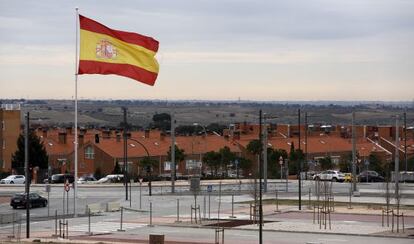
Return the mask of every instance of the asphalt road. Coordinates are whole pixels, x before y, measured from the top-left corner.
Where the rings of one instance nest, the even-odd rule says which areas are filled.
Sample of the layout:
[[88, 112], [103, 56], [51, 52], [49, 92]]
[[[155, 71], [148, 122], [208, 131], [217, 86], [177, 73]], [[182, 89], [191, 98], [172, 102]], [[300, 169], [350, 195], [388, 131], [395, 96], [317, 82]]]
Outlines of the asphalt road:
[[[165, 203], [161, 201], [154, 202], [154, 206], [158, 209], [161, 214], [172, 214], [176, 213], [176, 201], [180, 198], [180, 206], [184, 211], [194, 205], [194, 198], [189, 189], [188, 185], [182, 185], [178, 184], [176, 187], [176, 194], [172, 195], [171, 190], [170, 182], [155, 182], [152, 188], [153, 197], [149, 197], [147, 183], [143, 183], [141, 188], [136, 182], [131, 189], [132, 193], [131, 207], [137, 209], [144, 209], [148, 208], [149, 202], [154, 198], [168, 199]], [[220, 186], [217, 181], [211, 182], [203, 182], [200, 193], [197, 199], [197, 204], [204, 208], [204, 197], [207, 209], [209, 199], [210, 197], [210, 209], [218, 209], [218, 195], [221, 187], [222, 194], [221, 209], [227, 209], [231, 208], [231, 195], [235, 194], [235, 201], [243, 201], [250, 200], [254, 192], [254, 188], [251, 181], [245, 181], [241, 184], [223, 184]], [[76, 202], [76, 213], [85, 213], [86, 205], [93, 203], [100, 203], [104, 205], [108, 202], [120, 202], [125, 206], [129, 207], [129, 201], [125, 201], [125, 189], [122, 184], [105, 186], [99, 185], [96, 186], [92, 185], [78, 187], [78, 198]], [[59, 215], [66, 213], [72, 214], [74, 211], [74, 192], [72, 188], [67, 195], [63, 189], [63, 185], [52, 185], [49, 195], [49, 208], [35, 208], [31, 210], [31, 215], [35, 217], [54, 215], [56, 210]], [[271, 180], [268, 185], [268, 192], [265, 197], [273, 198], [275, 189], [277, 189], [280, 197], [297, 197], [298, 187], [297, 181], [289, 181], [288, 186], [288, 192], [286, 192], [286, 182], [278, 180]], [[377, 196], [381, 197], [385, 191], [385, 183], [359, 183], [358, 188], [362, 193], [371, 196]], [[350, 188], [350, 183], [332, 183], [332, 190], [336, 196], [347, 196]], [[10, 196], [15, 193], [24, 191], [24, 185], [14, 186], [0, 185], [0, 196]], [[302, 195], [305, 202], [309, 189], [315, 193], [315, 181], [303, 181]], [[48, 197], [44, 185], [35, 185], [31, 187], [31, 191], [40, 193], [44, 197]], [[12, 209], [7, 201], [0, 204], [0, 213], [11, 213]], [[402, 191], [411, 192], [414, 188], [414, 184], [402, 184]], [[212, 185], [212, 192], [208, 194], [207, 189], [208, 184]], [[15, 210], [24, 214], [26, 213], [22, 210]], [[408, 199], [413, 196], [407, 195]], [[65, 200], [68, 196], [69, 201]]]

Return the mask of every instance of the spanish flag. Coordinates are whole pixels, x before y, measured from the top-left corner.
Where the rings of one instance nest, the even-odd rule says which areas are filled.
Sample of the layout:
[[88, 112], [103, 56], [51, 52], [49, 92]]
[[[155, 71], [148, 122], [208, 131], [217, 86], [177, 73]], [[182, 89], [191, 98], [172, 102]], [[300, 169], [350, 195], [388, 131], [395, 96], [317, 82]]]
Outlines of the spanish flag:
[[116, 30], [111, 29], [89, 18], [79, 15], [80, 25], [80, 49], [78, 74], [104, 74], [102, 75], [113, 74], [128, 77], [146, 84], [153, 86], [157, 77], [159, 70], [159, 66], [155, 56], [159, 46], [159, 42], [153, 38], [134, 33]]

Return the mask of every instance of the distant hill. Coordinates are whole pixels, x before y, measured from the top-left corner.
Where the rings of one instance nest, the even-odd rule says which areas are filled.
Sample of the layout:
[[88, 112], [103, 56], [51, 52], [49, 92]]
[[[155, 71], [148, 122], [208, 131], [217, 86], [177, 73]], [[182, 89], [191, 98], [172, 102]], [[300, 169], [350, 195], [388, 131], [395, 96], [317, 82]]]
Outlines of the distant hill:
[[[393, 115], [407, 112], [407, 125], [414, 125], [414, 103], [405, 101], [399, 102], [353, 101], [216, 101], [182, 100], [173, 101], [157, 100], [79, 100], [78, 105], [79, 125], [96, 127], [105, 126], [118, 126], [122, 120], [122, 107], [128, 107], [128, 122], [134, 125], [146, 127], [152, 120], [152, 116], [157, 113], [169, 113], [174, 112], [178, 123], [183, 125], [196, 123], [207, 125], [211, 123], [228, 124], [239, 122], [249, 122], [258, 123], [259, 108], [266, 114], [278, 117], [269, 122], [276, 123], [287, 123], [296, 124], [298, 120], [297, 116], [299, 107], [302, 112], [302, 124], [304, 121], [305, 111], [308, 115], [308, 123], [335, 124], [350, 124], [352, 111], [356, 111], [356, 124], [378, 125], [394, 123]], [[52, 126], [68, 126], [73, 125], [74, 117], [74, 102], [70, 100], [33, 100], [17, 99], [15, 100], [0, 100], [0, 103], [21, 103], [23, 112], [30, 111], [33, 124]]]

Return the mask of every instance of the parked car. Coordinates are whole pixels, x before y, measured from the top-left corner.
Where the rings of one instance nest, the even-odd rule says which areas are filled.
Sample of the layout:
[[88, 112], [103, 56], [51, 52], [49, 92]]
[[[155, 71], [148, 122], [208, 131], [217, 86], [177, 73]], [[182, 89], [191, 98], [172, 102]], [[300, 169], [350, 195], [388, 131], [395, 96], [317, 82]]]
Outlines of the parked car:
[[352, 182], [353, 181], [353, 177], [352, 173], [344, 173], [344, 182]]
[[333, 170], [327, 170], [313, 176], [314, 181], [315, 180], [323, 180], [337, 182], [335, 181], [342, 182], [343, 182], [345, 177], [345, 175], [339, 171]]
[[123, 182], [124, 176], [123, 174], [110, 174], [112, 175], [108, 175], [98, 180], [97, 183], [118, 183]]
[[380, 175], [375, 171], [363, 171], [359, 174], [358, 178], [359, 182], [382, 182], [384, 181], [384, 177]]
[[79, 178], [77, 182], [77, 183], [81, 184], [90, 183], [96, 183], [97, 181], [95, 177], [91, 176], [83, 176]]
[[44, 183], [65, 183], [67, 179], [70, 182], [68, 183], [73, 183], [74, 181], [74, 176], [70, 174], [55, 174], [53, 175], [44, 181]]
[[[48, 203], [46, 198], [43, 197], [36, 193], [29, 193], [29, 208], [36, 207], [46, 207]], [[10, 205], [15, 209], [19, 207], [26, 207], [26, 193], [18, 193], [14, 195], [11, 200]]]
[[5, 178], [0, 181], [0, 184], [24, 184], [25, 182], [25, 176], [21, 175], [9, 175], [9, 176]]

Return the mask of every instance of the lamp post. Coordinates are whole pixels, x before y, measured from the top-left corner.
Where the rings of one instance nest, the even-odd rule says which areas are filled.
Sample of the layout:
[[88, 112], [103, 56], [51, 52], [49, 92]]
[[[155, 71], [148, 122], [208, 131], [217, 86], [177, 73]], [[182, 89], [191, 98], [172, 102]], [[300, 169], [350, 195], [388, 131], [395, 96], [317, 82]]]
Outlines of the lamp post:
[[264, 125], [262, 134], [263, 142], [264, 140], [263, 145], [264, 145], [262, 153], [263, 153], [263, 171], [264, 189], [263, 187], [264, 192], [267, 192], [267, 188], [268, 168], [268, 159], [267, 155], [268, 139], [267, 120], [268, 119], [274, 119], [279, 117], [275, 116], [274, 116], [263, 113], [263, 123]]
[[[142, 146], [146, 153], [148, 158], [150, 157], [150, 155], [148, 149], [146, 148], [144, 144], [137, 140], [133, 138], [129, 138], [127, 139], [135, 142]], [[152, 193], [151, 180], [152, 177], [151, 176], [151, 174], [150, 174], [148, 186], [149, 186], [149, 194], [151, 197]]]
[[[199, 126], [203, 128], [205, 139], [207, 136], [207, 134], [205, 126], [204, 126], [200, 124], [195, 122], [194, 124], [193, 122], [193, 126]], [[200, 162], [202, 162], [202, 153], [200, 149]], [[202, 164], [200, 167], [200, 176], [202, 172], [201, 173], [202, 169]], [[206, 150], [206, 143], [207, 143], [205, 140], [204, 147]]]

